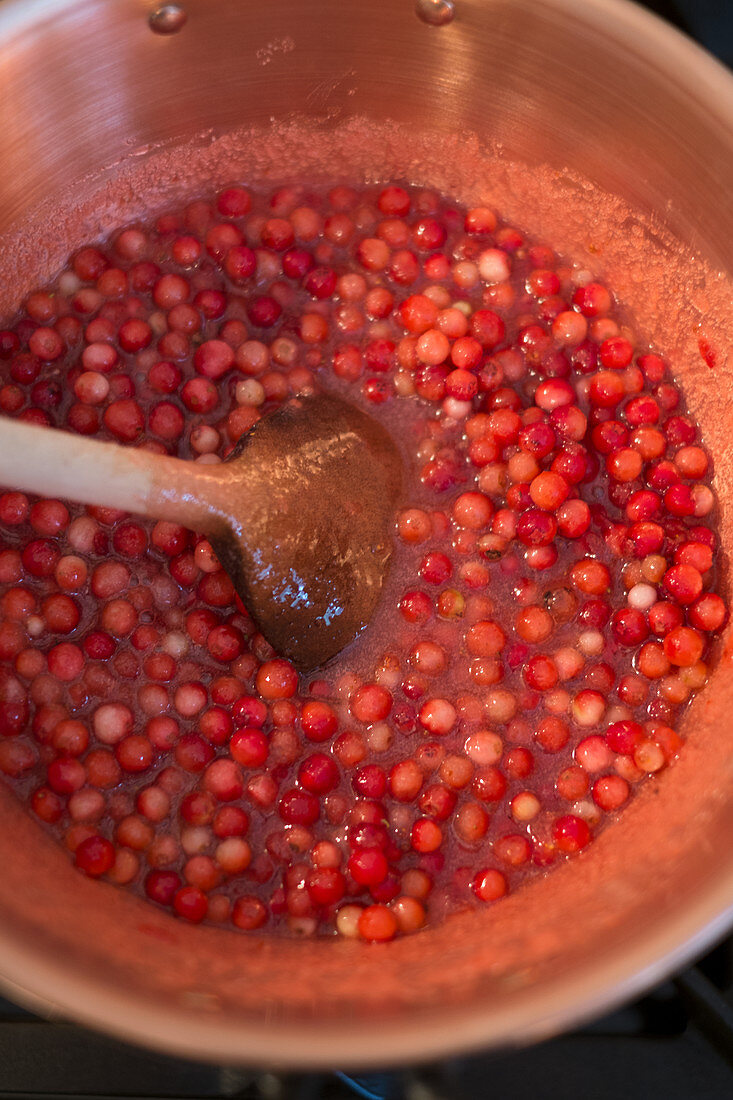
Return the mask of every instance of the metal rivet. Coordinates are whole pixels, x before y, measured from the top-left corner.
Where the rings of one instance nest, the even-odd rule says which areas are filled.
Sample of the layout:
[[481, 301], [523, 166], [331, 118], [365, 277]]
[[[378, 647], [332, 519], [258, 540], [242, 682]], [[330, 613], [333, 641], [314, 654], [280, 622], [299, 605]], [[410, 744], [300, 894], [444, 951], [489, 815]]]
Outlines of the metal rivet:
[[417, 15], [424, 22], [434, 26], [441, 26], [449, 24], [455, 18], [455, 6], [452, 0], [416, 0], [415, 9]]
[[184, 8], [177, 4], [165, 4], [151, 13], [149, 17], [149, 25], [156, 34], [166, 35], [178, 33], [187, 21], [187, 14]]

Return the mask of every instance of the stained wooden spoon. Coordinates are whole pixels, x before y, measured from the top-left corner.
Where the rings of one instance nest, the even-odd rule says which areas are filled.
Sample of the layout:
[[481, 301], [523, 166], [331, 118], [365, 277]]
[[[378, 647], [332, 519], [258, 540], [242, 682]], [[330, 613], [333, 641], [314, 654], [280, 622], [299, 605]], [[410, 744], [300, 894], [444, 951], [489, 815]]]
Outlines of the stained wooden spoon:
[[388, 568], [395, 504], [401, 487], [401, 459], [387, 431], [363, 412], [333, 396], [316, 395], [297, 398], [261, 420], [245, 435], [225, 463], [206, 465], [98, 441], [0, 417], [0, 484], [44, 495], [115, 508], [181, 524], [206, 535], [259, 628], [274, 648], [305, 672], [324, 664], [359, 635], [373, 614]]

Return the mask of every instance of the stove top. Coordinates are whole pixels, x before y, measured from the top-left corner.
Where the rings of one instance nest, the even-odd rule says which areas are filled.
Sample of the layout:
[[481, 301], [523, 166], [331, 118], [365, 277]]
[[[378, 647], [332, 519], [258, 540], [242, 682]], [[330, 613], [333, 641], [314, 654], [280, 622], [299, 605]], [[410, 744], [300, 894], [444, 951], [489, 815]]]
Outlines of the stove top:
[[[733, 936], [699, 962], [635, 1002], [583, 1028], [525, 1050], [502, 1053], [486, 1053], [425, 1064], [399, 1072], [351, 1076], [339, 1073], [281, 1075], [189, 1062], [135, 1048], [69, 1023], [44, 1021], [0, 998], [0, 1100], [77, 1098], [95, 1100], [355, 1100], [469, 1100], [491, 1094], [516, 1100], [552, 1100], [590, 1093], [594, 1100], [645, 1100], [654, 1095], [669, 1100], [717, 1100], [733, 1094]], [[644, 0], [646, 6], [688, 33], [733, 68], [733, 0]]]

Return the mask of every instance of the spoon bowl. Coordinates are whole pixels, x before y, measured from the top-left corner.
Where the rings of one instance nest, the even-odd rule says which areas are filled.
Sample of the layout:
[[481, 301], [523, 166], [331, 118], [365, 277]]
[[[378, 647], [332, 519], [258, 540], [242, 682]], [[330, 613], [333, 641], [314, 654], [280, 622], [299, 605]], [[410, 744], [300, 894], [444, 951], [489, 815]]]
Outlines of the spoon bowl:
[[332, 396], [297, 398], [254, 426], [239, 442], [218, 481], [223, 504], [221, 529], [209, 535], [219, 560], [235, 584], [238, 593], [271, 645], [301, 670], [310, 671], [336, 655], [358, 635], [369, 622], [377, 604], [390, 559], [394, 508], [401, 485], [399, 453], [387, 430], [361, 411]]

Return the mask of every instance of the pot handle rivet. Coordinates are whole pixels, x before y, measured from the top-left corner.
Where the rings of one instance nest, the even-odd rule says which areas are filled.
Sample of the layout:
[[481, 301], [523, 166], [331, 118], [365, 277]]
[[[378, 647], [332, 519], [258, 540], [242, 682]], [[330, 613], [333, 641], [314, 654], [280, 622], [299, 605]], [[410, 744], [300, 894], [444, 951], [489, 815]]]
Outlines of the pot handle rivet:
[[435, 26], [443, 26], [449, 24], [455, 18], [455, 5], [452, 0], [416, 0], [415, 7], [416, 14], [425, 23]]
[[181, 5], [172, 3], [163, 5], [152, 12], [149, 17], [149, 25], [153, 32], [163, 35], [168, 35], [176, 33], [182, 29], [187, 19], [187, 13]]

